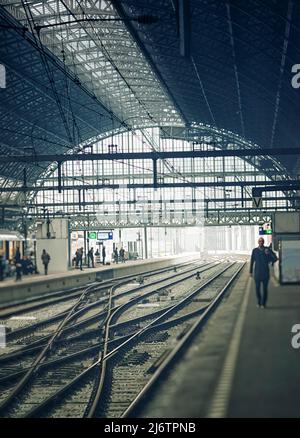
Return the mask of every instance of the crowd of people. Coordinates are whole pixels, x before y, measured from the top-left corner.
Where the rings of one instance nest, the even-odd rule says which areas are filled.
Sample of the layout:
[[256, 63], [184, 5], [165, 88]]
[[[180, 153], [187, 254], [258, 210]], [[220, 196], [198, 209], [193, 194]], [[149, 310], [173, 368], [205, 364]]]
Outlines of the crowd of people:
[[[35, 259], [33, 251], [28, 255], [21, 255], [19, 248], [18, 247], [13, 258], [13, 259], [8, 260], [3, 256], [0, 255], [0, 282], [6, 278], [14, 277], [18, 280], [21, 280], [24, 275], [38, 274]], [[85, 255], [83, 246], [77, 249], [72, 261], [72, 266], [83, 271], [83, 263], [87, 261], [87, 266], [94, 268], [96, 263], [100, 263], [103, 265], [107, 265], [106, 258], [107, 258], [106, 247], [103, 245], [94, 252], [94, 247], [90, 248], [86, 255], [87, 257], [85, 261]], [[123, 247], [119, 249], [115, 247], [112, 254], [112, 261], [115, 263], [125, 263], [126, 259], [126, 253]], [[44, 248], [41, 255], [41, 258], [44, 269], [44, 274], [48, 275], [48, 267], [51, 257]]]
[[17, 248], [15, 255], [13, 259], [7, 259], [3, 256], [0, 256], [0, 279], [1, 281], [6, 278], [10, 278], [16, 276], [16, 279], [20, 279], [24, 275], [29, 275], [35, 273], [35, 267], [33, 253], [31, 253], [28, 255], [21, 256], [20, 250]]
[[114, 249], [113, 254], [113, 259], [115, 263], [122, 262], [120, 263], [125, 263], [125, 251], [123, 247], [122, 246], [118, 252], [118, 249], [116, 248]]
[[5, 278], [9, 278], [14, 276], [16, 271], [16, 267], [12, 259], [6, 259], [5, 257], [1, 256], [0, 257], [0, 281], [4, 280]]
[[[94, 268], [96, 263], [100, 263], [105, 266], [107, 254], [106, 251], [106, 247], [103, 245], [99, 252], [98, 248], [94, 253], [94, 247], [90, 248], [87, 252], [87, 266]], [[72, 260], [72, 266], [78, 269], [83, 270], [84, 253], [84, 248], [82, 247], [77, 249], [74, 256]], [[118, 250], [116, 247], [113, 251], [112, 255], [112, 259], [114, 263], [125, 263], [126, 258], [125, 251], [123, 247]]]
[[[0, 282], [7, 278], [11, 278], [15, 277], [17, 281], [22, 279], [22, 276], [25, 276], [38, 273], [33, 252], [28, 255], [24, 255], [22, 256], [19, 248], [17, 248], [13, 259], [7, 259], [2, 255], [0, 255]], [[45, 276], [48, 272], [48, 266], [51, 258], [44, 248], [42, 253], [41, 258], [44, 268]]]
[[75, 268], [80, 268], [78, 269], [82, 270], [83, 257], [83, 253], [84, 251], [82, 246], [81, 248], [77, 249], [77, 250], [74, 257], [72, 261], [72, 265], [74, 266], [75, 264]]

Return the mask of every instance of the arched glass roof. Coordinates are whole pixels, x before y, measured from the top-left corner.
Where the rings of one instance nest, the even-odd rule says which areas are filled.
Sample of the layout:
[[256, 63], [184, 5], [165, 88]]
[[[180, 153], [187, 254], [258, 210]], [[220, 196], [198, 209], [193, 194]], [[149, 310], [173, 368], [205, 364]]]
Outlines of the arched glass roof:
[[[297, 116], [299, 103], [298, 90], [291, 86], [292, 66], [298, 62], [300, 49], [299, 40], [300, 6], [292, 1], [251, 0], [238, 2], [190, 0], [190, 16], [182, 17], [175, 1], [139, 0], [110, 1], [98, 0], [62, 0], [38, 1], [0, 0], [0, 49], [1, 63], [6, 69], [7, 87], [0, 90], [0, 155], [19, 154], [32, 156], [31, 162], [26, 164], [16, 163], [0, 164], [0, 184], [4, 187], [19, 187], [25, 183], [42, 185], [56, 166], [52, 164], [35, 162], [34, 156], [45, 153], [70, 153], [81, 150], [114, 132], [145, 130], [156, 126], [160, 128], [160, 138], [175, 138], [189, 140], [212, 137], [218, 148], [285, 147], [298, 147], [299, 125]], [[261, 170], [268, 178], [285, 179], [298, 174], [298, 158], [285, 156], [274, 158], [266, 157], [247, 159], [249, 164]], [[24, 203], [23, 194], [7, 191], [1, 194], [2, 203]], [[183, 32], [180, 26], [180, 18], [185, 18], [187, 25]], [[181, 44], [187, 45], [188, 54], [182, 57]], [[164, 163], [165, 168], [171, 174], [173, 170]], [[32, 199], [32, 194], [26, 193], [26, 200]], [[151, 138], [151, 148], [156, 148]]]

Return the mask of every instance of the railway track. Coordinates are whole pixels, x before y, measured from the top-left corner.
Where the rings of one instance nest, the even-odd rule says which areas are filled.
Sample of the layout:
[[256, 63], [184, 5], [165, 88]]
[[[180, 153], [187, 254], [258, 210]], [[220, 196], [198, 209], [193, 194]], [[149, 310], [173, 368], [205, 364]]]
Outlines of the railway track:
[[[34, 330], [45, 327], [45, 323], [43, 320], [42, 324], [34, 325], [24, 328], [13, 333], [8, 337], [8, 341], [12, 342], [16, 336], [21, 336], [21, 341], [26, 345], [8, 354], [0, 356], [0, 363], [1, 367], [0, 376], [0, 382], [9, 381], [10, 377], [14, 379], [21, 375], [22, 371], [19, 365], [15, 366], [15, 362], [22, 360], [29, 367], [32, 360], [32, 355], [36, 354], [46, 343], [50, 338], [52, 332], [45, 334], [45, 331], [38, 331], [38, 335]], [[85, 302], [85, 306], [76, 311], [69, 317], [67, 326], [62, 329], [61, 333], [66, 342], [79, 341], [85, 338], [91, 339], [99, 334], [99, 323], [105, 316], [106, 312], [105, 307], [107, 303], [107, 297], [102, 297], [96, 301], [93, 299], [91, 303]], [[174, 281], [174, 277], [179, 279], [189, 277], [194, 275], [195, 271], [207, 268], [215, 264], [204, 264], [201, 269], [197, 264], [196, 266], [188, 267], [182, 271], [177, 270], [170, 275], [163, 277], [142, 285], [135, 285], [132, 288], [132, 283], [126, 284], [116, 284], [120, 292], [113, 298], [115, 299], [128, 301], [128, 295], [132, 298], [143, 291], [146, 297], [149, 293], [153, 295], [153, 287], [158, 287], [159, 284], [164, 285]], [[61, 337], [55, 341], [57, 345], [62, 343]], [[14, 346], [19, 346], [20, 341], [18, 338]], [[58, 328], [59, 322], [55, 317], [55, 323]], [[34, 332], [34, 335], [28, 334], [28, 330]], [[26, 336], [25, 341], [22, 336]], [[28, 344], [25, 342], [28, 338]], [[49, 331], [49, 327], [45, 328]]]
[[[0, 320], [6, 319], [21, 314], [38, 310], [59, 304], [70, 301], [79, 297], [89, 284], [88, 285], [52, 292], [35, 297], [27, 298], [27, 299], [5, 304], [0, 306]], [[157, 274], [160, 274], [168, 271], [174, 268], [180, 269], [193, 263], [193, 261], [189, 261], [164, 268], [152, 270], [143, 274], [144, 278]], [[137, 276], [138, 274], [133, 275], [129, 275], [118, 278], [117, 279], [105, 280], [101, 282], [101, 287], [108, 289], [117, 282], [129, 280]]]
[[[4, 387], [1, 396], [3, 402], [0, 409], [4, 409], [16, 395], [20, 393], [35, 374], [37, 370], [46, 370], [59, 364], [60, 366], [60, 378], [64, 381], [64, 375], [61, 371], [64, 365], [72, 361], [72, 366], [67, 368], [67, 373], [68, 379], [74, 375], [83, 370], [88, 366], [90, 357], [94, 359], [97, 348], [99, 349], [101, 341], [101, 326], [105, 320], [106, 314], [105, 306], [100, 312], [96, 308], [99, 303], [92, 303], [82, 308], [79, 307], [84, 303], [84, 298], [93, 290], [93, 286], [90, 286], [89, 290], [85, 291], [80, 300], [67, 314], [59, 324], [54, 334], [45, 336], [40, 340], [32, 342], [27, 347], [0, 358], [1, 369], [3, 373], [0, 383]], [[165, 284], [170, 284], [170, 277], [174, 282], [174, 277], [182, 280], [188, 276], [194, 275], [195, 271], [200, 267], [197, 265], [192, 265], [192, 268], [188, 267], [181, 272], [174, 272], [165, 279], [160, 279], [150, 283], [128, 288], [118, 293], [117, 297], [124, 296], [130, 294], [137, 295], [143, 290], [155, 287], [160, 283]], [[5, 367], [5, 363], [11, 361], [16, 362], [17, 358], [21, 363], [20, 367], [15, 368], [10, 366]], [[4, 386], [20, 378], [16, 388], [12, 391]], [[41, 395], [39, 391], [33, 388], [32, 393], [33, 400]], [[41, 381], [37, 380], [37, 387], [42, 384], [47, 385], [45, 379]], [[119, 283], [115, 287], [124, 289], [124, 284]], [[30, 404], [30, 398], [24, 405], [26, 409]], [[31, 355], [38, 355], [33, 362]], [[51, 392], [54, 387], [52, 383]], [[48, 358], [51, 352], [51, 359]], [[90, 313], [95, 311], [95, 315]], [[22, 416], [23, 412], [18, 412]], [[82, 330], [81, 334], [78, 330]], [[25, 359], [27, 355], [27, 362]]]
[[[48, 296], [44, 305], [44, 310], [42, 310], [40, 301], [36, 312], [36, 302], [30, 312], [27, 310], [19, 317], [12, 316], [0, 318], [0, 323], [6, 326], [7, 334], [7, 338], [11, 349], [14, 349], [14, 340], [18, 347], [23, 342], [26, 344], [31, 343], [33, 340], [29, 333], [33, 333], [37, 339], [42, 336], [45, 329], [49, 331], [57, 326], [59, 321], [65, 317], [70, 308], [73, 307], [85, 289], [79, 288], [76, 292], [76, 298], [74, 298], [75, 291], [70, 298], [66, 290], [65, 296], [60, 298], [59, 304], [53, 305], [51, 300], [49, 305]], [[85, 303], [85, 307], [89, 303], [99, 301], [100, 306], [101, 300], [105, 302], [105, 296], [107, 296], [111, 287], [115, 284], [125, 284], [135, 280], [136, 276], [132, 275], [123, 277], [117, 280], [112, 280], [101, 283], [95, 283], [91, 285], [91, 290], [88, 295], [88, 299]], [[143, 275], [143, 279], [145, 280], [166, 274], [175, 270], [179, 271], [187, 269], [194, 264], [190, 262], [171, 267], [148, 272]], [[65, 303], [61, 303], [62, 299]], [[34, 319], [38, 319], [37, 323]]]
[[[66, 416], [78, 417], [87, 416], [121, 416], [146, 384], [163, 358], [167, 356], [191, 325], [209, 306], [220, 287], [216, 282], [225, 276], [234, 277], [230, 270], [237, 272], [236, 264], [228, 264], [224, 267], [204, 266], [200, 280], [196, 274], [178, 275], [167, 282], [160, 282], [160, 288], [155, 285], [140, 285], [132, 295], [131, 300], [122, 301], [127, 294], [117, 292], [121, 285], [112, 285], [106, 309], [93, 325], [85, 326], [81, 334], [66, 326], [59, 329], [61, 333], [65, 332], [62, 337], [56, 335], [48, 340], [33, 363], [28, 367], [4, 377], [0, 383], [3, 389], [0, 410], [2, 416], [51, 416], [55, 417]], [[5, 385], [21, 378], [13, 390]], [[192, 279], [192, 283], [183, 291], [182, 286]], [[174, 287], [178, 293], [165, 293]], [[149, 305], [150, 312], [145, 312], [145, 305]], [[209, 272], [211, 277], [206, 279], [204, 274]], [[68, 330], [70, 335], [65, 336]], [[158, 307], [152, 305], [159, 303]]]
[[[86, 416], [93, 417], [119, 418], [126, 412], [148, 383], [151, 376], [158, 368], [171, 355], [173, 350], [177, 348], [178, 342], [188, 334], [201, 314], [209, 315], [209, 309], [213, 307], [216, 297], [221, 297], [232, 283], [241, 268], [235, 264], [231, 264], [222, 268], [199, 286], [192, 286], [186, 295], [165, 310], [165, 312], [143, 325], [127, 340], [114, 349], [107, 348], [105, 361], [102, 368], [102, 374], [93, 400], [86, 412]], [[119, 309], [111, 316], [111, 323], [117, 318], [121, 310]], [[111, 326], [107, 329], [113, 335], [115, 330]]]
[[160, 391], [156, 391], [164, 380], [171, 376], [175, 365], [182, 357], [185, 351], [190, 345], [194, 338], [204, 326], [211, 315], [221, 302], [224, 296], [246, 264], [244, 261], [236, 271], [220, 289], [215, 296], [197, 317], [190, 321], [193, 321], [180, 336], [176, 345], [160, 358], [153, 368], [151, 377], [130, 403], [120, 416], [120, 418], [138, 418], [146, 408], [147, 410], [148, 403], [152, 401], [152, 397], [155, 392], [155, 401], [163, 395]]

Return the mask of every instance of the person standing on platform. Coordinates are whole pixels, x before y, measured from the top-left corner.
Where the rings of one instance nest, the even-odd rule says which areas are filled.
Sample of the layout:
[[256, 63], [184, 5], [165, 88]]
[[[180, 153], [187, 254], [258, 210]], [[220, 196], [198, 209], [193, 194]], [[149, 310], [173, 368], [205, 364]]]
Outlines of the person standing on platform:
[[25, 255], [21, 258], [23, 259], [20, 261], [22, 267], [22, 271], [23, 275], [28, 275], [28, 260], [26, 256]]
[[123, 247], [122, 247], [119, 252], [119, 257], [121, 262], [124, 263], [125, 263], [125, 251]]
[[79, 249], [77, 249], [75, 253], [74, 259], [75, 265], [75, 269], [77, 269], [79, 264]]
[[99, 250], [97, 247], [95, 254], [96, 260], [95, 258], [96, 263], [100, 263], [100, 255]]
[[114, 262], [117, 264], [118, 264], [118, 258], [119, 260], [118, 251], [116, 247], [113, 251]]
[[[256, 288], [257, 303], [257, 307], [265, 308], [266, 306], [268, 295], [268, 284], [270, 275], [269, 270], [269, 263], [273, 264], [277, 261], [277, 257], [273, 251], [268, 248], [264, 246], [264, 240], [262, 237], [258, 239], [258, 247], [253, 249], [251, 257], [250, 266], [250, 275], [253, 275], [253, 269], [254, 267], [254, 277]], [[263, 294], [261, 294], [261, 283], [263, 286]]]
[[93, 246], [88, 252], [88, 256], [89, 264], [89, 266], [91, 261], [92, 268], [96, 267], [94, 265], [94, 259]]
[[16, 281], [21, 280], [22, 278], [22, 271], [21, 256], [19, 248], [17, 248], [16, 253], [14, 258], [14, 262], [16, 269]]
[[44, 266], [44, 272], [46, 276], [48, 273], [48, 268], [49, 262], [51, 258], [49, 254], [47, 253], [45, 249], [43, 249], [42, 256], [41, 255], [42, 262]]
[[103, 267], [105, 265], [106, 251], [106, 249], [104, 245], [103, 244], [102, 253]]
[[4, 259], [2, 255], [0, 255], [0, 281], [3, 281], [4, 277]]
[[81, 271], [83, 270], [82, 266], [83, 262], [83, 247], [81, 247], [78, 251], [78, 265]]

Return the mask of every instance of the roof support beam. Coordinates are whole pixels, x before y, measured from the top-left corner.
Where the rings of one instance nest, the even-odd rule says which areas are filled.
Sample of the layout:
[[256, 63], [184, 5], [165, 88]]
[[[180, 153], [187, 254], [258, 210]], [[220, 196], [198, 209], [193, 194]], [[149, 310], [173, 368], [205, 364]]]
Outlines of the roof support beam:
[[[236, 197], [234, 198], [216, 198], [202, 199], [198, 198], [194, 199], [188, 198], [185, 199], [185, 203], [188, 204], [192, 203], [197, 205], [207, 203], [226, 203], [243, 203], [252, 202], [252, 198], [248, 197]], [[40, 203], [26, 203], [27, 208], [61, 207], [62, 208], [67, 207], [78, 206], [78, 202], [44, 202]], [[300, 200], [300, 196], [288, 196], [286, 197], [280, 196], [263, 197], [263, 200], [268, 201], [295, 201]], [[133, 205], [137, 207], [148, 203], [148, 198], [146, 201], [145, 199], [141, 200], [119, 200], [119, 205]], [[85, 206], [100, 206], [115, 205], [115, 201], [85, 201]], [[24, 207], [24, 205], [13, 203], [0, 204], [0, 208], [8, 209], [12, 211]], [[160, 200], [154, 200], [150, 200], [153, 205], [166, 203], [172, 201]], [[182, 203], [182, 199], [174, 199], [171, 203]]]
[[[262, 187], [268, 185], [267, 190], [280, 190], [278, 191], [287, 190], [293, 190], [300, 189], [300, 180], [291, 180], [285, 181], [283, 186], [283, 181], [238, 181], [209, 182], [195, 182], [163, 183], [157, 183], [156, 188], [190, 187], [242, 187], [257, 186]], [[69, 185], [61, 186], [57, 185], [53, 186], [9, 187], [0, 188], [0, 193], [9, 192], [29, 192], [69, 190], [94, 190], [92, 189], [101, 190], [110, 189], [117, 190], [125, 186], [122, 184], [82, 184], [78, 185]], [[127, 184], [126, 189], [147, 188], [154, 188], [153, 184], [134, 183], [132, 184]]]
[[300, 155], [300, 148], [270, 148], [262, 149], [255, 148], [251, 149], [229, 149], [223, 150], [219, 149], [188, 151], [174, 151], [152, 152], [115, 153], [97, 154], [86, 153], [84, 154], [67, 154], [61, 155], [57, 154], [30, 155], [10, 155], [0, 156], [1, 163], [20, 162], [51, 162], [58, 161], [62, 162], [73, 161], [118, 160], [133, 160], [138, 159], [147, 160], [166, 159], [173, 158], [177, 159], [186, 158], [224, 157], [242, 157], [261, 156]]
[[[277, 181], [277, 185], [276, 190], [284, 191], [295, 190], [300, 190], [300, 180], [295, 180], [297, 181], [287, 181], [289, 182], [283, 181]], [[252, 196], [255, 197], [260, 197], [262, 196], [262, 192], [273, 191], [274, 189], [273, 185], [269, 185], [264, 187], [258, 188], [253, 188], [252, 191]]]
[[178, 17], [179, 27], [180, 49], [180, 55], [184, 57], [189, 57], [190, 53], [190, 7], [189, 0], [178, 0]]
[[[139, 36], [138, 32], [132, 23], [127, 21], [126, 26], [132, 37], [133, 37], [139, 48], [150, 65], [152, 70], [169, 97], [171, 101], [179, 113], [185, 125], [188, 125], [189, 123], [187, 119], [182, 110], [178, 104], [170, 89], [166, 83], [157, 67], [152, 58], [149, 54]], [[118, 14], [121, 18], [125, 19], [127, 16], [126, 12], [123, 6], [120, 1], [115, 0], [111, 0], [111, 3]]]

